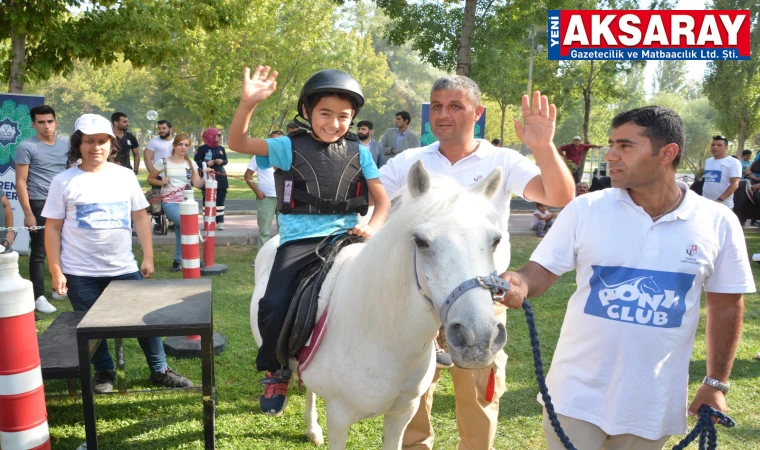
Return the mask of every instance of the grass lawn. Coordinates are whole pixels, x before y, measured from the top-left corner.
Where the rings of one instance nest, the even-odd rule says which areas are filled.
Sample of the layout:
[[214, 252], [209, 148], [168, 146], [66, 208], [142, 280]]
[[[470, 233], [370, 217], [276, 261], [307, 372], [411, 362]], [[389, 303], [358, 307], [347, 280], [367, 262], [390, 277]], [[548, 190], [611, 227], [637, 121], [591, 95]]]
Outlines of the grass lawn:
[[[275, 419], [259, 414], [257, 401], [262, 375], [254, 370], [255, 347], [249, 324], [249, 304], [253, 286], [253, 272], [249, 266], [255, 250], [247, 245], [218, 248], [217, 259], [229, 266], [229, 274], [213, 279], [215, 328], [228, 336], [228, 349], [216, 358], [217, 413], [217, 449], [313, 449], [303, 434], [304, 392], [291, 387], [289, 404], [283, 417]], [[168, 393], [96, 396], [99, 442], [104, 449], [203, 449], [201, 393]], [[524, 315], [521, 311], [511, 311], [508, 325], [509, 339], [506, 350], [509, 356], [507, 371], [507, 391], [502, 398], [496, 449], [544, 449], [540, 406], [535, 400], [537, 390]], [[732, 376], [733, 388], [728, 397], [730, 413], [739, 425], [736, 429], [719, 429], [720, 448], [740, 450], [760, 449], [760, 362], [752, 359], [760, 349], [760, 299], [754, 293], [746, 298], [745, 330]], [[562, 277], [544, 297], [533, 301], [546, 367], [551, 359], [564, 313], [566, 301], [574, 290], [574, 273]], [[59, 397], [47, 400], [50, 430], [54, 449], [75, 449], [85, 440], [81, 400]], [[455, 449], [458, 441], [455, 419], [453, 390], [448, 373], [444, 373], [436, 394], [433, 413], [437, 449]], [[136, 340], [125, 340], [128, 389], [133, 390], [148, 388], [148, 370]], [[348, 447], [352, 449], [381, 448], [382, 420], [377, 418], [355, 424], [350, 433]], [[704, 320], [698, 331], [691, 369], [690, 392], [694, 392], [705, 373]], [[539, 240], [532, 237], [513, 237], [513, 264], [517, 266], [526, 261]], [[180, 274], [169, 274], [172, 247], [157, 246], [157, 278], [179, 278]], [[199, 384], [201, 379], [200, 361], [170, 359], [170, 365]], [[47, 394], [66, 394], [66, 381], [51, 381], [46, 383]], [[747, 239], [750, 254], [760, 252], [760, 234], [750, 234]], [[55, 313], [37, 324], [42, 332], [54, 319]], [[20, 263], [22, 276], [27, 277], [27, 258], [23, 256]], [[67, 301], [53, 302], [62, 311], [72, 310]], [[753, 264], [756, 284], [760, 285], [760, 266]], [[320, 400], [320, 424], [326, 429], [323, 405]], [[336, 380], [351, 374], [335, 374]]]

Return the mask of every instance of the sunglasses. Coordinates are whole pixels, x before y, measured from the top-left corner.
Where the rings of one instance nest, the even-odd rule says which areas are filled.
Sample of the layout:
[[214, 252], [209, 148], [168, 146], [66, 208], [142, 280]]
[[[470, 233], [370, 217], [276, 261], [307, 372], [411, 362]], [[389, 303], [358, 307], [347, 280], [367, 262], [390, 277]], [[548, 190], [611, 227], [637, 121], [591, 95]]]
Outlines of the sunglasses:
[[728, 139], [724, 136], [720, 135], [716, 135], [711, 139], [716, 140], [726, 140]]

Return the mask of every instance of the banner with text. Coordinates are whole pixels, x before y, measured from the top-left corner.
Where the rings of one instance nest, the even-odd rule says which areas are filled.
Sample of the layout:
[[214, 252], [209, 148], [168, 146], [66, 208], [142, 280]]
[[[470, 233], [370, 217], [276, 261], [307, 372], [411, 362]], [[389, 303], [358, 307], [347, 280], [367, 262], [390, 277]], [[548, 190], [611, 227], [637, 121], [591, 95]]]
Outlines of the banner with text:
[[[19, 203], [16, 189], [15, 176], [15, 153], [17, 145], [23, 140], [36, 135], [36, 131], [32, 127], [32, 121], [28, 111], [33, 107], [44, 104], [44, 96], [0, 93], [0, 187], [10, 201], [13, 211], [15, 227], [23, 227], [24, 215]], [[13, 250], [25, 255], [29, 250], [29, 233], [25, 231], [16, 234]]]

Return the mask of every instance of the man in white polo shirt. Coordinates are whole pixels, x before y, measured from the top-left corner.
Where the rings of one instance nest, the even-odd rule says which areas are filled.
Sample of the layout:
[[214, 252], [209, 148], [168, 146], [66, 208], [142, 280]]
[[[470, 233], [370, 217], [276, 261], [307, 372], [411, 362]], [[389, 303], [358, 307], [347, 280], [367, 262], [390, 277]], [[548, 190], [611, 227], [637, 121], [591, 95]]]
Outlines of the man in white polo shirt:
[[[512, 287], [504, 301], [508, 307], [519, 308], [524, 297], [539, 297], [563, 274], [576, 269], [576, 292], [571, 296], [547, 380], [551, 397], [562, 426], [575, 447], [583, 450], [620, 449], [661, 450], [670, 436], [686, 433], [689, 367], [700, 312], [701, 289], [706, 290], [707, 330], [706, 376], [687, 412], [693, 415], [704, 403], [725, 412], [728, 381], [742, 328], [743, 294], [755, 291], [742, 229], [731, 210], [699, 196], [674, 179], [684, 146], [683, 124], [675, 111], [652, 105], [623, 113], [614, 118], [606, 158], [613, 188], [579, 196], [564, 208], [552, 229], [521, 269], [501, 275]], [[544, 430], [549, 450], [563, 449], [544, 412]]]
[[[277, 204], [276, 191], [274, 181], [274, 168], [260, 169], [257, 164], [255, 156], [252, 157], [244, 174], [244, 179], [256, 196], [257, 223], [258, 227], [257, 248], [260, 250], [263, 246], [271, 237], [271, 230], [272, 222], [277, 214]], [[270, 133], [270, 138], [282, 136], [282, 132], [279, 131]], [[252, 178], [254, 174], [258, 174], [258, 184]]]
[[[501, 272], [509, 266], [510, 247], [507, 235], [510, 201], [513, 193], [531, 200], [555, 206], [563, 206], [574, 198], [575, 188], [573, 179], [552, 143], [555, 126], [556, 108], [537, 92], [534, 92], [532, 109], [525, 95], [522, 101], [523, 124], [515, 120], [516, 135], [533, 151], [537, 166], [518, 153], [509, 149], [493, 147], [488, 141], [474, 138], [474, 125], [485, 110], [480, 102], [480, 91], [476, 83], [467, 77], [448, 76], [435, 81], [430, 96], [430, 128], [438, 142], [425, 147], [407, 150], [387, 162], [380, 170], [380, 179], [390, 197], [397, 195], [406, 183], [409, 168], [420, 159], [431, 174], [449, 177], [463, 186], [473, 186], [498, 167], [504, 171], [502, 185], [492, 201], [499, 216], [498, 225], [504, 236], [495, 253], [496, 268]], [[457, 422], [460, 439], [459, 450], [485, 450], [493, 447], [498, 419], [499, 399], [505, 389], [506, 354], [500, 350], [492, 367], [480, 370], [469, 370], [452, 367], [451, 374], [455, 390]], [[419, 409], [407, 428], [403, 440], [403, 449], [433, 449], [433, 431], [430, 418], [434, 390], [440, 373], [438, 368], [430, 389], [422, 396]], [[501, 320], [506, 320], [506, 309], [497, 305], [494, 310]]]
[[711, 150], [713, 157], [706, 160], [705, 164], [704, 175], [703, 196], [708, 199], [725, 204], [729, 209], [733, 209], [733, 195], [739, 185], [742, 173], [742, 166], [739, 160], [728, 155], [728, 139], [720, 134], [712, 137]]

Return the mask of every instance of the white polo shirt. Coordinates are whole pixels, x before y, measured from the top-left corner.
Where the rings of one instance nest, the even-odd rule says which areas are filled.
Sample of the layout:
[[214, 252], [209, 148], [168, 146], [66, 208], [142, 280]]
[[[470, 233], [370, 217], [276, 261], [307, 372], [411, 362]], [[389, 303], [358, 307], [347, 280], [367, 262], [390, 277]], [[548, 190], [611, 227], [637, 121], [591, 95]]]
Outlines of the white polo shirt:
[[396, 197], [406, 185], [409, 171], [414, 163], [420, 160], [431, 174], [445, 176], [453, 179], [464, 187], [471, 187], [488, 176], [495, 168], [501, 168], [503, 172], [502, 183], [499, 190], [493, 198], [492, 203], [500, 218], [497, 224], [504, 236], [494, 255], [497, 270], [501, 273], [508, 268], [510, 260], [510, 248], [508, 230], [508, 224], [512, 194], [523, 196], [524, 189], [530, 180], [540, 174], [540, 170], [536, 165], [514, 150], [494, 147], [486, 140], [478, 139], [479, 146], [475, 152], [453, 164], [439, 151], [439, 142], [424, 147], [406, 150], [388, 161], [380, 169], [380, 180], [390, 197]]
[[[742, 172], [741, 162], [735, 158], [729, 156], [719, 159], [711, 158], [707, 159], [705, 163], [703, 193], [704, 197], [711, 200], [716, 200], [730, 186], [731, 178], [741, 178]], [[733, 194], [726, 198], [722, 203], [732, 210], [733, 207]]]
[[557, 276], [575, 269], [577, 289], [570, 299], [547, 381], [557, 413], [595, 424], [610, 435], [632, 434], [653, 440], [686, 432], [686, 424], [689, 365], [699, 319], [702, 288], [711, 293], [749, 293], [755, 290], [742, 229], [736, 216], [724, 206], [699, 196], [679, 182], [678, 187], [686, 193], [682, 205], [655, 223], [643, 209], [634, 203], [625, 189], [607, 189], [577, 197], [563, 209], [552, 228], [530, 258]]
[[155, 163], [163, 158], [167, 158], [172, 155], [173, 144], [173, 140], [165, 140], [157, 136], [152, 139], [146, 144], [146, 148], [154, 151], [154, 154], [152, 162]]
[[274, 177], [274, 168], [262, 169], [258, 168], [255, 155], [250, 161], [247, 168], [256, 173], [258, 173], [258, 188], [268, 197], [276, 197], [276, 191]]

